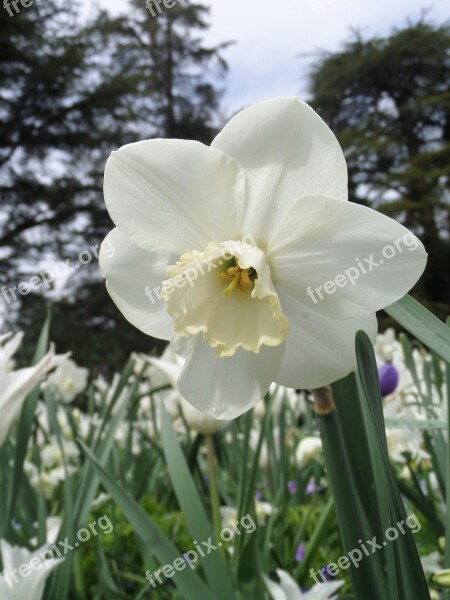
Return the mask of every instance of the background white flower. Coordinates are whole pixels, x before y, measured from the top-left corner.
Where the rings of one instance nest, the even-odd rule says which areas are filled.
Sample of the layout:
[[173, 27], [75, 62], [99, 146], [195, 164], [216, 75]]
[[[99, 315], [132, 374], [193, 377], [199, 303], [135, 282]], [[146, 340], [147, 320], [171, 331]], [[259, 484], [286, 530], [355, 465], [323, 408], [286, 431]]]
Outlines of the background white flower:
[[60, 398], [63, 402], [70, 402], [86, 388], [89, 374], [89, 370], [86, 368], [76, 366], [78, 365], [71, 359], [67, 357], [48, 378], [48, 385], [52, 387], [57, 393]]
[[[5, 600], [44, 600], [43, 595], [47, 578], [51, 573], [64, 559], [60, 558], [50, 558], [42, 555], [56, 540], [61, 524], [61, 519], [47, 519], [47, 536], [48, 544], [41, 547], [34, 551], [11, 545], [3, 539], [0, 540], [0, 548], [3, 565], [3, 571], [0, 577], [0, 599]], [[23, 577], [22, 573], [29, 573]], [[22, 566], [22, 572], [18, 570]]]
[[285, 571], [277, 569], [277, 574], [281, 583], [276, 583], [265, 576], [264, 578], [267, 588], [273, 600], [337, 600], [335, 593], [343, 584], [343, 581], [337, 581], [315, 584], [313, 588], [307, 592], [303, 593], [293, 578]]
[[311, 436], [307, 436], [302, 439], [299, 443], [296, 452], [296, 461], [299, 468], [303, 468], [308, 462], [319, 457], [322, 453], [322, 443], [320, 437]]
[[59, 360], [55, 355], [52, 348], [35, 366], [21, 369], [15, 371], [11, 370], [12, 364], [12, 357], [19, 347], [23, 337], [23, 333], [18, 333], [12, 338], [8, 335], [0, 336], [0, 411], [1, 415], [0, 432], [0, 446], [3, 444], [9, 432], [11, 426], [19, 415], [26, 397], [48, 372], [55, 367]]

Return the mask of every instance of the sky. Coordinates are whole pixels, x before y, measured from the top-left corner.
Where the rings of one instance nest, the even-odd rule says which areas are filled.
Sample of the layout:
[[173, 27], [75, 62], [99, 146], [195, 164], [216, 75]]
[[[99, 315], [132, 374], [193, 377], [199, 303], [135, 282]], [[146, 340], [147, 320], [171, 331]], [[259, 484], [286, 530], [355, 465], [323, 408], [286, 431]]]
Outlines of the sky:
[[[406, 24], [409, 19], [417, 19], [424, 8], [429, 9], [429, 16], [439, 24], [450, 18], [450, 6], [447, 0], [344, 0], [206, 0], [202, 2], [211, 8], [210, 19], [211, 27], [204, 38], [207, 44], [214, 45], [227, 41], [236, 42], [223, 53], [229, 65], [229, 73], [226, 80], [226, 92], [223, 103], [224, 113], [231, 113], [246, 105], [279, 96], [295, 95], [307, 100], [307, 78], [309, 66], [317, 52], [337, 50], [349, 36], [352, 28], [357, 28], [366, 36], [389, 34], [392, 29]], [[126, 0], [96, 0], [100, 6], [115, 14], [125, 13], [130, 10]], [[92, 9], [93, 0], [83, 0], [87, 16]]]

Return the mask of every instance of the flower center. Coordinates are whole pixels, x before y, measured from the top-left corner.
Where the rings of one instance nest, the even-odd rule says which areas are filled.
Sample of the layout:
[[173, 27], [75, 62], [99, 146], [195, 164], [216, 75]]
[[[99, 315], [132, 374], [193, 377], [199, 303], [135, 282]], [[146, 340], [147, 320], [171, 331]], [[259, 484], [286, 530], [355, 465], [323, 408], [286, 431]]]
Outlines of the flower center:
[[273, 284], [269, 265], [265, 252], [256, 245], [244, 240], [230, 240], [225, 242], [208, 244], [204, 252], [194, 251], [183, 254], [177, 264], [167, 267], [166, 271], [169, 278], [163, 282], [161, 294], [166, 304], [167, 312], [171, 315], [176, 333], [185, 336], [201, 334], [208, 345], [215, 350], [216, 355], [220, 357], [232, 356], [239, 347], [248, 352], [258, 353], [262, 345], [277, 346], [284, 342], [290, 327], [282, 311], [277, 292]]
[[232, 260], [235, 266], [231, 266], [224, 272], [219, 274], [218, 277], [223, 280], [231, 280], [231, 282], [223, 291], [224, 296], [231, 296], [236, 288], [238, 290], [242, 293], [245, 293], [254, 287], [254, 282], [257, 277], [257, 273], [253, 267], [244, 269], [239, 266], [238, 260], [235, 256]]

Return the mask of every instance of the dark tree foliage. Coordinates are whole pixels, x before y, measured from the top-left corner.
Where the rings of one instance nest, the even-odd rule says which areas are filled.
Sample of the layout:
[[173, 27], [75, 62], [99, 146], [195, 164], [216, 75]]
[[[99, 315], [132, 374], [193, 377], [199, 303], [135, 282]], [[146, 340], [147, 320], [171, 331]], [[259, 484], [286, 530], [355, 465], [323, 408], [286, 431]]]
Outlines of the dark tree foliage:
[[142, 124], [151, 124], [155, 135], [169, 138], [194, 139], [207, 143], [211, 141], [216, 132], [213, 119], [219, 108], [220, 90], [210, 82], [221, 78], [228, 69], [219, 52], [228, 46], [228, 42], [212, 48], [204, 47], [198, 34], [207, 29], [207, 18], [209, 11], [205, 6], [194, 2], [178, 4], [169, 9], [161, 5], [160, 12], [150, 4], [148, 9], [141, 0], [131, 0], [132, 9], [122, 31], [120, 42], [114, 57], [117, 65], [136, 81], [136, 94], [133, 99], [135, 110]]
[[15, 326], [36, 332], [44, 320], [47, 308], [53, 307], [53, 337], [60, 351], [72, 350], [79, 362], [98, 362], [116, 366], [124, 362], [132, 349], [148, 350], [155, 343], [128, 324], [109, 298], [99, 273], [96, 257], [88, 264], [79, 264], [78, 255], [99, 244], [113, 225], [105, 209], [102, 191], [104, 165], [111, 151], [126, 143], [153, 137], [176, 137], [194, 139], [209, 143], [215, 132], [220, 92], [215, 83], [227, 70], [218, 48], [204, 48], [199, 35], [207, 26], [208, 10], [203, 5], [186, 2], [153, 17], [142, 2], [132, 1], [126, 14], [116, 19], [101, 11], [88, 24], [80, 24], [77, 5], [59, 0], [45, 0], [11, 18], [6, 11], [0, 11], [0, 283], [8, 289], [40, 272], [49, 260], [69, 260], [78, 268], [71, 273], [62, 298], [42, 290], [22, 296], [15, 292], [20, 301], [8, 303], [0, 297], [10, 321], [15, 320]]
[[435, 26], [425, 19], [393, 32], [390, 37], [365, 40], [358, 33], [337, 53], [322, 55], [311, 75], [312, 104], [336, 134], [344, 149], [348, 163], [350, 200], [371, 206], [403, 223], [421, 238], [429, 254], [429, 264], [416, 292], [444, 317], [448, 313], [450, 302], [450, 246], [449, 199], [450, 152], [450, 32], [448, 25]]

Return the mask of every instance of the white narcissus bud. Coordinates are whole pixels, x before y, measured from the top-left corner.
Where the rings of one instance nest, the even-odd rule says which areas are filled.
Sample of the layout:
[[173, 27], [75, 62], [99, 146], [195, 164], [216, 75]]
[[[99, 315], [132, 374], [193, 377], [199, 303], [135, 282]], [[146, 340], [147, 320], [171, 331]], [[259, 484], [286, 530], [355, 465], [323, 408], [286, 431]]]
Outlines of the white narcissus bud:
[[445, 588], [450, 588], [450, 569], [447, 569], [440, 571], [433, 576], [433, 581], [437, 584]]
[[322, 443], [319, 437], [308, 436], [302, 439], [299, 444], [296, 451], [296, 461], [299, 468], [303, 468], [309, 461], [317, 458], [321, 455], [322, 451]]

